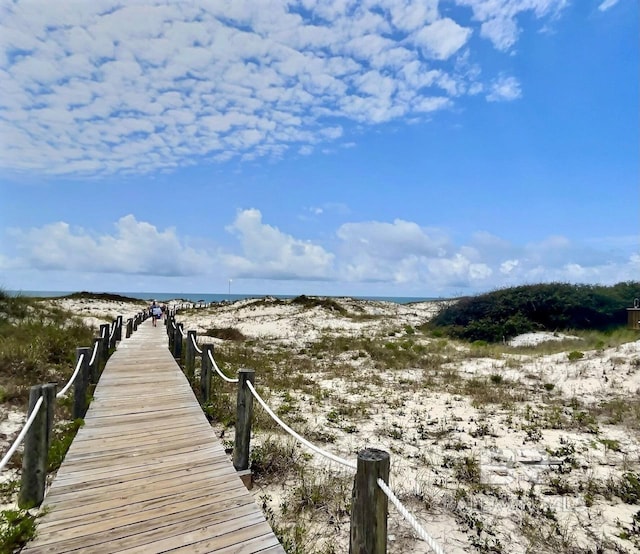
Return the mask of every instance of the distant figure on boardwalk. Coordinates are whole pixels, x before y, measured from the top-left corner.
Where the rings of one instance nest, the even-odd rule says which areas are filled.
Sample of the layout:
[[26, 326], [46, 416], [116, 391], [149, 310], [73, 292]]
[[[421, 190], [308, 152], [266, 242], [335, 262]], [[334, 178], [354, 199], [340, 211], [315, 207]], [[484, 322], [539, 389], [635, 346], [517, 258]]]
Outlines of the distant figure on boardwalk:
[[155, 328], [157, 324], [157, 320], [161, 318], [162, 316], [162, 310], [154, 301], [150, 309], [150, 314], [152, 318], [152, 323]]

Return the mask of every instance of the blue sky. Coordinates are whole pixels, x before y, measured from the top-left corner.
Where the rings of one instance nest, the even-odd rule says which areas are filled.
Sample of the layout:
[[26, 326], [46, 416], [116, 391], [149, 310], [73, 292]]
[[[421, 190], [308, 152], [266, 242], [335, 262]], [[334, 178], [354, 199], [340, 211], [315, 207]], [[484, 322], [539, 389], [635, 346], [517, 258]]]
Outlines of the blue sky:
[[511, 285], [549, 281], [607, 284], [639, 278], [638, 3], [634, 0], [308, 0], [117, 1], [0, 2], [0, 286], [7, 289], [225, 293], [231, 280], [234, 293], [429, 296], [468, 294]]

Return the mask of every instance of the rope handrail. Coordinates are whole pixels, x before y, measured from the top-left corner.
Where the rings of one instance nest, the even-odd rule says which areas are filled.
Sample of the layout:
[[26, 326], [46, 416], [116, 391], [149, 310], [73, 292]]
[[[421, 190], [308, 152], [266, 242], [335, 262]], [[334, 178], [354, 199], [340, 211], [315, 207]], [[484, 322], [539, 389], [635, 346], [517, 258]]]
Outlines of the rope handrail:
[[36, 403], [23, 428], [8, 451], [0, 462], [0, 471], [2, 471], [13, 455], [24, 439], [33, 422], [35, 419], [44, 400], [42, 396], [40, 396]]
[[[292, 436], [297, 440], [312, 450], [325, 457], [354, 470], [357, 470], [357, 464], [339, 457], [318, 447], [305, 439], [283, 422], [269, 407], [257, 392], [251, 382], [247, 381], [247, 386], [253, 395], [263, 408], [272, 418], [279, 425]], [[445, 554], [441, 547], [436, 542], [417, 521], [413, 515], [409, 512], [382, 479], [378, 479], [377, 482], [381, 489], [387, 496], [397, 509], [398, 511], [417, 533], [418, 537], [425, 541], [435, 554]]]
[[115, 320], [112, 325], [112, 329], [110, 333], [109, 340], [111, 341], [113, 338], [116, 331], [117, 326], [117, 322]]
[[65, 395], [75, 380], [79, 372], [83, 362], [84, 358], [84, 354], [81, 354], [76, 365], [76, 367], [70, 379], [63, 389], [56, 394], [56, 398], [59, 398]]
[[89, 365], [92, 366], [95, 362], [96, 357], [97, 355], [99, 344], [99, 342], [95, 342], [91, 358], [89, 362]]
[[221, 378], [225, 381], [231, 383], [238, 383], [239, 380], [237, 378], [235, 379], [227, 377], [219, 368], [216, 363], [211, 352], [211, 350], [208, 351], [208, 356], [211, 362], [213, 367]]
[[178, 329], [180, 333], [182, 338], [185, 338], [186, 336], [184, 332], [184, 331], [181, 326], [178, 326], [177, 329]]
[[196, 336], [192, 334], [191, 337], [191, 341], [193, 345], [196, 352], [200, 354], [202, 354], [202, 349], [199, 348], [196, 341], [195, 337]]
[[400, 514], [411, 526], [420, 538], [425, 541], [435, 554], [446, 554], [440, 546], [426, 531], [419, 523], [413, 515], [409, 512], [384, 481], [380, 478], [377, 479], [377, 484], [396, 508]]
[[282, 421], [269, 407], [257, 392], [250, 381], [246, 381], [247, 386], [253, 395], [263, 408], [272, 418], [280, 426], [297, 440], [312, 450], [331, 460], [336, 462], [349, 468], [355, 470], [357, 469], [357, 464], [339, 457], [318, 447], [302, 437]]

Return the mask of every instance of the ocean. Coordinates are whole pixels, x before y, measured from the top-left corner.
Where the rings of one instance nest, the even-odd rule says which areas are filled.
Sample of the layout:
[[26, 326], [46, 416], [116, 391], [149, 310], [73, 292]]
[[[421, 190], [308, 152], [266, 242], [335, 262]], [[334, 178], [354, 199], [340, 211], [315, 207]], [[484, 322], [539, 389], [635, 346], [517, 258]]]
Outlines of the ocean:
[[[291, 299], [300, 295], [236, 294], [223, 294], [191, 293], [177, 292], [173, 293], [155, 292], [111, 292], [109, 293], [149, 301], [153, 300], [160, 301], [166, 301], [178, 299], [195, 302], [214, 302], [233, 301], [251, 298], [257, 298], [272, 297], [282, 299]], [[385, 301], [401, 304], [405, 304], [428, 301], [443, 300], [442, 298], [426, 297], [394, 297], [372, 296], [347, 296], [351, 298], [364, 300]], [[78, 291], [30, 291], [24, 290], [20, 291], [8, 290], [7, 293], [15, 296], [18, 295], [32, 297], [47, 298], [65, 296]], [[334, 296], [335, 299], [341, 296]]]

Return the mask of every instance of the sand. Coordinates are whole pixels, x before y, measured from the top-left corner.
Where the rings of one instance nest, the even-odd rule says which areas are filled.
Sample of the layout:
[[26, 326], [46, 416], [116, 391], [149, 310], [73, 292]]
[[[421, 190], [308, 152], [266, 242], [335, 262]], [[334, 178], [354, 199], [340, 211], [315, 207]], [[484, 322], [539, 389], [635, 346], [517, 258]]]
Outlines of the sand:
[[[229, 348], [229, 342], [203, 335], [208, 329], [232, 327], [242, 332], [252, 348], [276, 356], [285, 353], [299, 361], [307, 386], [297, 389], [270, 391], [257, 377], [257, 388], [274, 409], [282, 408], [283, 419], [301, 433], [323, 434], [332, 440], [317, 445], [353, 462], [362, 447], [378, 447], [391, 453], [391, 487], [425, 528], [448, 553], [477, 552], [596, 552], [635, 552], [632, 541], [620, 537], [622, 528], [629, 528], [638, 507], [604, 491], [622, 480], [625, 474], [640, 471], [638, 423], [599, 412], [594, 408], [614, 402], [635, 403], [640, 395], [640, 341], [585, 352], [582, 359], [570, 360], [567, 351], [543, 354], [534, 345], [556, 341], [581, 341], [561, 334], [537, 333], [514, 338], [500, 355], [420, 333], [418, 327], [430, 319], [441, 306], [431, 302], [402, 305], [387, 302], [335, 299], [340, 309], [267, 299], [242, 301], [179, 313], [178, 320], [197, 332], [199, 342], [214, 342], [219, 349]], [[281, 527], [304, 524], [306, 552], [348, 552], [349, 517], [326, 508], [300, 512], [292, 521], [289, 511], [296, 501], [292, 495], [300, 485], [298, 476], [292, 474], [283, 481], [257, 481], [253, 491], [257, 501], [269, 507]], [[424, 358], [437, 355], [441, 362], [436, 371], [425, 367], [385, 368], [360, 348], [316, 354], [314, 344], [344, 336], [356, 344], [365, 337], [394, 345], [398, 353], [409, 344], [424, 349]], [[100, 301], [58, 301], [90, 323], [113, 317], [120, 311], [126, 320], [141, 308]], [[431, 552], [391, 506], [389, 526], [389, 553]], [[323, 483], [337, 476], [350, 485], [351, 472], [314, 454], [309, 454], [307, 477]], [[253, 447], [274, 439], [287, 445], [292, 439], [278, 431], [254, 433]], [[511, 397], [509, 402], [486, 401], [482, 382]], [[217, 432], [226, 438], [234, 434], [214, 422]], [[295, 376], [295, 363], [285, 369]], [[296, 445], [300, 455], [309, 451]], [[11, 416], [17, 426], [21, 416]], [[238, 369], [222, 367], [230, 374]]]

